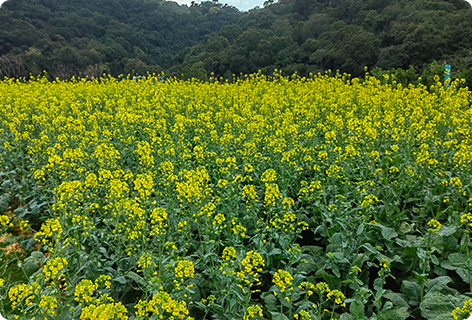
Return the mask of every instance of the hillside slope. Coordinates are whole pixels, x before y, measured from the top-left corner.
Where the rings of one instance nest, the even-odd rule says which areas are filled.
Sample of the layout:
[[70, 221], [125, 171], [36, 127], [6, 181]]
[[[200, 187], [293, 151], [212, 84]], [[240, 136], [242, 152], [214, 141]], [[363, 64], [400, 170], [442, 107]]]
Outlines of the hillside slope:
[[99, 70], [110, 72], [115, 75], [126, 72], [158, 71], [162, 68], [168, 68], [173, 65], [173, 55], [183, 48], [197, 44], [209, 33], [216, 32], [223, 26], [236, 23], [242, 14], [236, 8], [210, 2], [191, 7], [181, 6], [174, 2], [158, 0], [92, 0], [81, 2], [70, 0], [12, 0], [5, 2], [0, 10], [0, 56], [3, 56], [4, 71], [7, 63], [12, 71], [27, 73], [37, 73], [43, 70], [62, 76]]
[[285, 0], [269, 5], [262, 10], [254, 10], [245, 15], [237, 24], [225, 27], [217, 34], [209, 38], [205, 42], [183, 52], [178, 57], [184, 68], [202, 61], [207, 72], [213, 72], [217, 75], [246, 73], [261, 70], [268, 73], [275, 68], [282, 68], [289, 74], [296, 71], [303, 74], [331, 69], [358, 75], [363, 73], [364, 66], [387, 68], [407, 68], [411, 66], [421, 67], [435, 60], [451, 63], [456, 68], [472, 68], [472, 11], [469, 4], [463, 0]]

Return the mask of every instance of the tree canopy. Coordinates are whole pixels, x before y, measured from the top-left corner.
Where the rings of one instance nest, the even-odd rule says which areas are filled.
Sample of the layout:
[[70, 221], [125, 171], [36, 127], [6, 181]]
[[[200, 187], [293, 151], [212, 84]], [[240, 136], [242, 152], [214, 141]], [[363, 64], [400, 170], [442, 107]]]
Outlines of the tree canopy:
[[[472, 68], [472, 11], [469, 4], [461, 0], [282, 0], [278, 2], [266, 2], [267, 6], [261, 10], [253, 10], [244, 15], [237, 24], [223, 27], [220, 31], [190, 49], [186, 49], [182, 63], [183, 67], [203, 61], [207, 71], [218, 76], [258, 71], [269, 72], [276, 68], [282, 69], [289, 74], [296, 72], [304, 74], [338, 70], [357, 76], [364, 74], [364, 67], [374, 68], [378, 67], [386, 69], [415, 67], [420, 69], [434, 61], [452, 63], [455, 69]], [[225, 44], [215, 49], [214, 42]]]
[[9, 76], [24, 76], [30, 74], [37, 74], [45, 70], [55, 76], [64, 77], [87, 75], [99, 76], [103, 71], [115, 75], [126, 73], [159, 72], [174, 65], [174, 55], [184, 48], [195, 45], [204, 40], [206, 35], [219, 31], [223, 26], [236, 23], [242, 15], [237, 8], [209, 1], [189, 7], [181, 6], [174, 2], [158, 0], [93, 0], [82, 2], [71, 0], [11, 0], [4, 3], [0, 11], [0, 75]]
[[9, 0], [0, 8], [0, 76], [25, 76], [47, 70], [51, 75], [59, 77], [101, 75], [104, 71], [113, 75], [166, 71], [169, 75], [191, 77], [197, 74], [202, 80], [211, 75], [229, 78], [234, 74], [258, 72], [270, 73], [275, 69], [282, 69], [287, 75], [296, 72], [303, 75], [331, 70], [336, 70], [358, 76], [364, 73], [364, 67], [389, 69], [414, 67], [420, 69], [435, 61], [453, 64], [453, 70], [466, 70], [472, 68], [472, 9], [465, 0], [294, 0], [266, 1], [264, 8], [241, 12], [233, 7], [210, 1], [180, 7], [176, 2], [157, 0], [91, 0], [84, 3], [71, 0]]

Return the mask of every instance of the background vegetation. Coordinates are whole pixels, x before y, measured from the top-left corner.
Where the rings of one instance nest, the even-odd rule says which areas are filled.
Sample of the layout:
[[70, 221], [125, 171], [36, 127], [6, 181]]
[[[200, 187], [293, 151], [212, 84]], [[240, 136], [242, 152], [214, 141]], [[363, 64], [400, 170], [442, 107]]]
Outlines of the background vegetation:
[[458, 71], [464, 76], [470, 75], [472, 66], [472, 11], [469, 4], [462, 0], [283, 0], [276, 3], [266, 1], [266, 7], [245, 12], [214, 2], [204, 2], [187, 7], [160, 0], [94, 0], [79, 4], [75, 1], [37, 0], [9, 0], [0, 10], [0, 75], [21, 77], [47, 70], [51, 77], [69, 78], [73, 75], [98, 76], [105, 72], [114, 75], [165, 71], [171, 75], [187, 78], [195, 77], [204, 80], [212, 73], [216, 76], [231, 79], [233, 74], [246, 74], [259, 71], [269, 74], [276, 68], [290, 75], [296, 72], [303, 75], [337, 69], [355, 76], [363, 75], [364, 67], [388, 69], [411, 68], [418, 75], [434, 60], [452, 65], [453, 77]]

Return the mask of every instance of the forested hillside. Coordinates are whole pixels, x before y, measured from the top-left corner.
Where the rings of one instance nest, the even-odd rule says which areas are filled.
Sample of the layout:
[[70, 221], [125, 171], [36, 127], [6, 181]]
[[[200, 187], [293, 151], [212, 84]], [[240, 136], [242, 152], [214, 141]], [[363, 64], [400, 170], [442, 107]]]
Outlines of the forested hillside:
[[181, 6], [174, 2], [158, 0], [92, 0], [86, 1], [64, 0], [11, 0], [4, 3], [0, 11], [0, 66], [3, 70], [3, 75], [12, 76], [35, 74], [45, 70], [61, 78], [77, 75], [100, 75], [103, 71], [116, 75], [135, 71], [142, 74], [147, 71], [158, 72], [173, 65], [173, 57], [179, 50], [202, 41], [207, 34], [218, 31], [222, 26], [236, 23], [243, 14], [235, 8], [211, 2], [205, 2], [200, 5], [191, 7]]
[[235, 25], [223, 27], [218, 34], [212, 36], [202, 43], [180, 54], [180, 58], [184, 66], [193, 64], [203, 61], [205, 69], [217, 75], [247, 73], [260, 69], [266, 73], [276, 68], [282, 68], [288, 75], [296, 71], [302, 74], [327, 70], [338, 70], [358, 76], [363, 73], [364, 66], [386, 68], [406, 68], [413, 66], [419, 68], [435, 60], [452, 64], [454, 69], [464, 69], [472, 67], [472, 11], [469, 4], [462, 0], [282, 0], [261, 10], [250, 11]]
[[210, 73], [230, 79], [233, 74], [257, 72], [271, 73], [273, 69], [283, 69], [286, 75], [295, 72], [304, 75], [329, 70], [339, 70], [356, 76], [363, 75], [364, 67], [389, 69], [415, 67], [418, 71], [433, 61], [452, 64], [454, 71], [472, 69], [472, 10], [465, 0], [295, 0], [267, 1], [264, 8], [241, 12], [234, 8], [214, 1], [182, 7], [175, 2], [156, 0], [93, 0], [79, 3], [71, 0], [9, 0], [0, 8], [0, 76], [26, 76], [47, 70], [50, 76], [64, 78], [74, 75], [83, 76], [100, 75], [105, 72], [115, 75], [165, 71], [171, 75], [205, 79]]

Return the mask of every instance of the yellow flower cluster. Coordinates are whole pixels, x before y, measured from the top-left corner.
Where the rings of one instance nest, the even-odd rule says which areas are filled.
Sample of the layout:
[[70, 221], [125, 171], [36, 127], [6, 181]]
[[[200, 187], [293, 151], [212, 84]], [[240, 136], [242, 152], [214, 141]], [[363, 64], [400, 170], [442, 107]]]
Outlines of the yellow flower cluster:
[[253, 278], [255, 286], [261, 284], [259, 277], [259, 273], [263, 271], [262, 267], [266, 266], [264, 260], [260, 254], [256, 252], [251, 250], [251, 251], [247, 252], [245, 258], [241, 262], [242, 268], [243, 266], [243, 271], [237, 273], [238, 278], [243, 281], [247, 284], [251, 284]]
[[42, 295], [41, 298], [41, 300], [38, 306], [40, 309], [44, 309], [44, 312], [47, 314], [56, 315], [56, 309], [58, 306], [58, 302], [56, 297], [54, 297], [46, 295]]
[[384, 258], [382, 258], [380, 262], [380, 267], [386, 269], [390, 267], [390, 264], [388, 260]]
[[294, 317], [295, 319], [300, 320], [309, 320], [313, 319], [310, 314], [310, 313], [305, 310], [301, 310], [299, 314], [295, 314]]
[[[144, 269], [153, 268], [157, 266], [155, 265], [157, 264], [153, 263], [153, 258], [151, 254], [149, 253], [145, 253], [141, 255], [137, 263], [138, 267], [138, 268]], [[142, 272], [140, 271], [142, 270], [138, 269], [137, 272]]]
[[[49, 258], [35, 281], [28, 285], [14, 285], [9, 292], [15, 313], [34, 304], [39, 313], [53, 313], [69, 302], [81, 310], [83, 319], [124, 317], [127, 313], [118, 302], [110, 301], [111, 280], [103, 277], [94, 281], [82, 278], [95, 272], [98, 263], [117, 278], [123, 270], [143, 270], [136, 278], [145, 299], [135, 306], [140, 318], [189, 319], [190, 290], [180, 290], [179, 286], [200, 271], [194, 268], [213, 266], [218, 275], [248, 292], [262, 283], [262, 269], [274, 275], [274, 286], [287, 293], [294, 281], [287, 272], [267, 264], [259, 253], [268, 248], [281, 251], [291, 261], [300, 252], [293, 242], [320, 212], [334, 216], [348, 208], [357, 224], [386, 200], [380, 197], [380, 184], [395, 184], [402, 177], [411, 182], [430, 174], [438, 174], [445, 183], [439, 187], [448, 190], [441, 198], [457, 206], [457, 197], [466, 197], [472, 154], [470, 92], [450, 86], [448, 90], [440, 88], [432, 95], [423, 87], [382, 86], [375, 78], [347, 80], [341, 76], [318, 76], [270, 81], [259, 74], [234, 84], [173, 81], [161, 82], [151, 77], [137, 83], [126, 79], [77, 80], [48, 82], [41, 79], [27, 83], [11, 80], [0, 81], [0, 155], [2, 164], [16, 165], [18, 154], [28, 154], [29, 178], [47, 194], [52, 205], [35, 239], [48, 247]], [[229, 290], [220, 290], [217, 280], [207, 290], [222, 293], [214, 300], [237, 301], [239, 317], [261, 317], [257, 306], [250, 306]], [[324, 283], [313, 284], [305, 282], [299, 287], [310, 296], [315, 292], [327, 296], [337, 305], [343, 305], [343, 294]], [[461, 222], [472, 228], [472, 214], [462, 212]], [[8, 226], [14, 218], [1, 213], [0, 227]], [[337, 196], [349, 189], [357, 190], [349, 201]], [[440, 231], [440, 223], [431, 220], [427, 227], [434, 232]], [[301, 310], [294, 317], [309, 319], [309, 315]], [[146, 271], [159, 274], [159, 279], [149, 277]]]
[[7, 226], [10, 222], [10, 218], [6, 215], [0, 215], [0, 226]]
[[126, 320], [128, 319], [126, 307], [120, 302], [115, 303], [113, 299], [107, 294], [101, 296], [92, 303], [85, 307], [83, 309], [80, 316], [80, 320], [108, 320], [119, 319]]
[[468, 319], [472, 313], [472, 299], [468, 299], [470, 300], [465, 301], [462, 307], [459, 307], [455, 308], [451, 314], [454, 319], [455, 320], [461, 320]]
[[92, 302], [95, 298], [93, 297], [94, 293], [98, 288], [98, 284], [95, 283], [90, 280], [86, 279], [82, 279], [80, 283], [77, 284], [74, 290], [75, 300], [76, 301], [80, 303], [84, 303], [82, 302], [88, 303]]
[[379, 202], [379, 199], [374, 195], [369, 195], [365, 196], [361, 204], [362, 207], [368, 207], [372, 206], [373, 203]]
[[248, 306], [246, 313], [243, 318], [243, 320], [259, 319], [263, 317], [263, 313], [262, 308], [258, 305]]
[[174, 271], [175, 271], [175, 277], [178, 278], [188, 278], [193, 278], [195, 272], [193, 263], [190, 261], [184, 260], [180, 260], [177, 264]]
[[35, 290], [37, 290], [37, 287], [32, 285], [28, 285], [23, 283], [20, 283], [10, 288], [8, 295], [11, 302], [12, 309], [16, 309], [20, 304], [21, 303], [23, 298], [26, 298], [24, 302], [24, 304], [26, 307], [30, 306], [33, 302], [34, 296], [32, 295]]
[[58, 219], [49, 219], [42, 225], [40, 231], [35, 234], [35, 240], [38, 241], [42, 241], [42, 243], [46, 245], [50, 243], [49, 241], [55, 240], [56, 241], [60, 238], [63, 231], [62, 227]]
[[49, 259], [43, 269], [43, 273], [45, 277], [45, 282], [55, 283], [57, 286], [62, 287], [65, 280], [65, 269], [68, 264], [67, 260], [65, 258], [57, 257], [58, 258]]
[[344, 302], [345, 297], [346, 298], [342, 292], [338, 290], [330, 290], [327, 294], [327, 299], [330, 299], [334, 301], [336, 303], [334, 304], [340, 305], [343, 307], [347, 306], [346, 305]]
[[[291, 274], [287, 271], [279, 269], [279, 270], [275, 272], [273, 278], [272, 282], [277, 286], [278, 286], [281, 293], [285, 292], [286, 289], [290, 290], [289, 291], [293, 290], [292, 285], [293, 278]], [[277, 292], [274, 291], [274, 295], [277, 295]]]
[[441, 228], [441, 223], [438, 221], [434, 219], [431, 219], [428, 223], [428, 227], [429, 227], [427, 231], [431, 233], [438, 233]]
[[309, 296], [313, 295], [314, 291], [316, 288], [314, 284], [306, 281], [303, 281], [299, 286], [298, 288], [304, 291], [306, 291], [308, 296]]
[[461, 218], [461, 223], [462, 223], [469, 227], [472, 227], [472, 213], [470, 212], [467, 213], [462, 215]]
[[[85, 305], [97, 300], [95, 294], [99, 288], [110, 289], [111, 287], [111, 277], [107, 275], [102, 275], [93, 282], [91, 280], [85, 279], [81, 280], [75, 287], [74, 291], [75, 301], [82, 305], [85, 301]], [[103, 287], [100, 286], [103, 285]]]
[[193, 318], [188, 316], [189, 312], [185, 301], [179, 301], [174, 299], [166, 292], [161, 291], [156, 294], [149, 300], [141, 300], [135, 305], [136, 310], [136, 314], [139, 318], [137, 319], [149, 319], [154, 315], [160, 319], [166, 319], [173, 320], [182, 319], [193, 320]]
[[230, 246], [231, 247], [228, 247], [224, 248], [223, 252], [222, 257], [224, 260], [233, 262], [236, 257], [236, 252], [235, 248]]
[[198, 202], [204, 197], [210, 193], [210, 189], [208, 188], [209, 176], [205, 168], [199, 168], [195, 170], [183, 170], [179, 175], [183, 178], [176, 182], [176, 189], [178, 193], [181, 200], [185, 199], [190, 202]]

